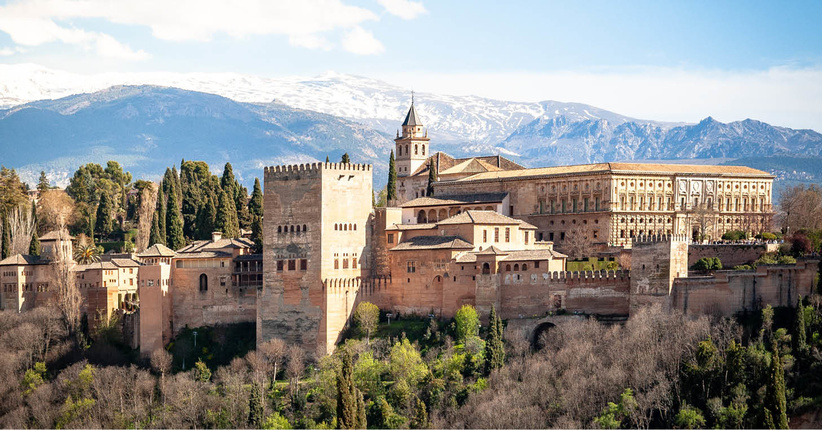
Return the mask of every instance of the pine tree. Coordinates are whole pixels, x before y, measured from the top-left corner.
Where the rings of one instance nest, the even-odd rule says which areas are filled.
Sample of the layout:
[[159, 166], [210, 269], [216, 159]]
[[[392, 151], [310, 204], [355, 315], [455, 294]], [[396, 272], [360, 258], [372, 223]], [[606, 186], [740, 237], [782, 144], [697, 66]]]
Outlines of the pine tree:
[[39, 240], [37, 231], [38, 223], [38, 219], [36, 210], [36, 206], [34, 202], [32, 202], [32, 206], [31, 215], [33, 222], [33, 226], [34, 226], [30, 243], [29, 250], [28, 254], [34, 256], [40, 256], [41, 248]]
[[112, 200], [105, 191], [100, 194], [100, 202], [97, 208], [96, 217], [95, 228], [94, 230], [100, 234], [101, 238], [110, 235], [113, 230], [113, 226], [114, 204]]
[[345, 164], [349, 164], [350, 162], [350, 158], [347, 152], [343, 154], [341, 159], [341, 163]]
[[263, 215], [263, 195], [260, 184], [259, 178], [255, 178], [252, 194], [250, 200], [248, 204], [248, 208], [251, 215], [259, 217]]
[[166, 236], [167, 246], [173, 250], [181, 249], [185, 245], [185, 241], [183, 233], [183, 223], [179, 213], [175, 208], [177, 208], [177, 197], [176, 193], [171, 193], [168, 198], [168, 210], [166, 216], [167, 235]]
[[776, 344], [774, 341], [770, 370], [768, 377], [764, 404], [765, 410], [766, 423], [769, 428], [787, 429], [788, 425], [786, 411], [786, 400], [784, 370], [781, 358]]
[[149, 246], [156, 244], [163, 244], [162, 235], [161, 237], [159, 226], [158, 217], [158, 210], [153, 214], [152, 223], [149, 239]]
[[0, 248], [0, 260], [10, 257], [10, 246], [11, 242], [10, 235], [10, 228], [7, 216], [6, 214], [2, 214], [2, 248]]
[[393, 149], [390, 154], [389, 162], [389, 166], [387, 188], [387, 194], [386, 198], [389, 203], [397, 198], [396, 193], [396, 181], [397, 175], [395, 163], [395, 159]]
[[239, 236], [239, 230], [236, 212], [233, 199], [229, 198], [224, 190], [219, 190], [219, 198], [215, 226], [215, 230], [221, 231], [224, 237], [232, 238]]
[[262, 395], [260, 386], [256, 382], [252, 384], [252, 388], [249, 400], [249, 408], [248, 423], [249, 427], [257, 429], [262, 428], [264, 415], [264, 408]]
[[342, 366], [340, 371], [337, 376], [337, 428], [342, 429], [363, 429], [367, 427], [365, 418], [364, 405], [362, 395], [356, 387], [354, 383], [353, 374], [353, 362], [349, 351], [344, 351], [342, 355]]
[[426, 192], [426, 196], [434, 196], [434, 183], [437, 181], [435, 168], [434, 166], [433, 157], [429, 162], [429, 167], [428, 182]]
[[489, 332], [486, 344], [486, 374], [490, 374], [494, 370], [504, 367], [505, 354], [503, 342], [503, 327], [501, 319], [498, 316], [494, 306], [492, 306], [489, 321]]
[[38, 192], [41, 194], [49, 190], [51, 186], [45, 171], [41, 171], [37, 187]]
[[252, 225], [252, 234], [251, 239], [255, 242], [255, 246], [254, 253], [262, 253], [263, 249], [263, 236], [262, 232], [263, 228], [262, 217], [260, 216], [255, 216]]

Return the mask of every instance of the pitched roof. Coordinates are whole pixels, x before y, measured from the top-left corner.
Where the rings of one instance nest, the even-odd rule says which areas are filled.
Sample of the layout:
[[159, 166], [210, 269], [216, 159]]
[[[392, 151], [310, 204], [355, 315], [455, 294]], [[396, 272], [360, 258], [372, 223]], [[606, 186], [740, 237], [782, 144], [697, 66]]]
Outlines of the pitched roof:
[[492, 245], [484, 250], [481, 251], [476, 253], [476, 255], [506, 255], [509, 253], [504, 251], [503, 251], [498, 248], [497, 247]]
[[176, 255], [174, 251], [167, 247], [161, 244], [155, 244], [145, 250], [137, 255], [139, 257], [172, 257]]
[[176, 251], [179, 258], [180, 254], [205, 251], [213, 251], [225, 249], [242, 248], [249, 248], [254, 247], [254, 242], [249, 239], [243, 238], [223, 238], [216, 241], [204, 240], [192, 242], [192, 243]]
[[423, 125], [416, 112], [413, 102], [412, 102], [411, 106], [405, 119], [402, 126], [421, 126]]
[[113, 263], [109, 261], [101, 261], [85, 265], [77, 265], [74, 271], [97, 270], [112, 270], [117, 269], [117, 266]]
[[417, 250], [428, 249], [472, 249], [474, 246], [457, 236], [418, 236], [403, 242], [391, 249], [391, 251]]
[[439, 175], [462, 174], [480, 173], [492, 171], [504, 170], [483, 160], [476, 158], [470, 158], [444, 170], [440, 169]]
[[436, 227], [436, 224], [432, 223], [423, 223], [419, 224], [394, 224], [385, 228], [388, 231], [394, 231], [419, 230], [432, 229]]
[[493, 166], [502, 170], [520, 170], [526, 168], [500, 155], [471, 157], [463, 158], [455, 158], [446, 153], [440, 151], [433, 154], [421, 165], [413, 172], [408, 176], [427, 176], [430, 162], [433, 161], [437, 168], [438, 174], [442, 174], [446, 171], [458, 165], [467, 161], [476, 160], [480, 161], [486, 165]]
[[401, 205], [401, 207], [415, 207], [430, 206], [453, 205], [471, 204], [480, 203], [501, 203], [509, 193], [503, 192], [498, 193], [480, 193], [456, 195], [448, 195], [416, 198]]
[[23, 265], [29, 265], [40, 264], [45, 262], [45, 260], [41, 262], [39, 256], [35, 256], [19, 254], [16, 254], [0, 261], [0, 266]]
[[120, 267], [139, 267], [140, 265], [139, 263], [131, 259], [125, 258], [113, 258], [111, 261], [115, 266]]
[[537, 229], [536, 227], [526, 222], [503, 215], [494, 211], [480, 210], [467, 210], [459, 214], [446, 219], [437, 223], [437, 225], [475, 224], [492, 224], [515, 225], [520, 225], [520, 228], [527, 229]]
[[541, 249], [537, 250], [530, 250], [512, 251], [503, 259], [506, 261], [518, 261], [541, 260], [556, 258], [567, 258], [567, 255], [558, 252], [551, 249]]
[[[40, 241], [59, 240], [60, 238], [60, 233], [58, 230], [54, 230], [47, 233], [39, 238]], [[74, 238], [64, 229], [62, 233], [64, 240], [70, 240]]]
[[180, 259], [186, 259], [209, 258], [225, 258], [233, 256], [230, 252], [217, 251], [203, 251], [199, 252], [194, 252], [178, 253], [175, 258]]
[[769, 173], [756, 169], [744, 166], [694, 165], [681, 164], [621, 163], [613, 162], [611, 163], [601, 163], [565, 166], [534, 168], [518, 170], [508, 170], [479, 173], [475, 175], [457, 180], [464, 182], [480, 180], [511, 179], [573, 174], [596, 173], [625, 173], [666, 174], [694, 174], [728, 176], [736, 176], [740, 175], [773, 178]]

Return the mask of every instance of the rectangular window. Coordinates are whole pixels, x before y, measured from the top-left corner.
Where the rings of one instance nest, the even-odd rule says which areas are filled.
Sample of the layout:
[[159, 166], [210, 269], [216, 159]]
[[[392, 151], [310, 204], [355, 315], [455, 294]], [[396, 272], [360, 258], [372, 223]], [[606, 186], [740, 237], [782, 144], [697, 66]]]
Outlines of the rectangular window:
[[353, 258], [352, 261], [352, 269], [356, 269], [357, 267], [357, 258]]
[[506, 243], [510, 242], [510, 228], [505, 228], [505, 241]]
[[407, 273], [415, 273], [415, 261], [408, 261], [407, 264]]
[[344, 259], [343, 260], [343, 269], [348, 269], [348, 259], [346, 258]]
[[525, 237], [524, 243], [527, 244], [529, 243], [529, 232], [525, 232], [524, 235], [524, 239]]
[[534, 261], [534, 266], [535, 268], [539, 268], [540, 266], [540, 261]]
[[584, 211], [587, 212], [589, 211], [589, 200], [588, 198], [584, 198]]
[[543, 239], [543, 233], [541, 232], [539, 232], [537, 237], [537, 241], [542, 241]]
[[339, 269], [339, 261], [340, 260], [336, 259], [334, 261], [334, 269]]
[[565, 232], [561, 232], [560, 235], [560, 241], [563, 241], [565, 238]]
[[296, 261], [292, 259], [293, 260], [288, 260], [288, 269], [289, 271], [293, 271], [296, 270]]
[[394, 243], [394, 234], [388, 234], [387, 239], [387, 243], [392, 244]]
[[487, 230], [484, 229], [483, 232], [483, 242], [487, 242], [488, 241], [487, 238]]
[[224, 287], [226, 284], [226, 277], [220, 277], [220, 286]]
[[283, 265], [283, 260], [277, 260], [277, 266], [276, 270], [279, 272], [282, 272], [284, 264]]
[[307, 259], [301, 259], [300, 262], [300, 270], [302, 271], [306, 271], [307, 269]]
[[554, 241], [554, 234], [553, 232], [549, 232], [549, 241]]
[[497, 243], [499, 242], [499, 229], [500, 228], [496, 227], [494, 229], [494, 242]]
[[600, 197], [595, 197], [595, 211], [599, 211], [600, 209]]
[[[148, 280], [148, 282], [147, 286], [154, 286], [154, 280]], [[105, 286], [105, 283], [104, 284]]]

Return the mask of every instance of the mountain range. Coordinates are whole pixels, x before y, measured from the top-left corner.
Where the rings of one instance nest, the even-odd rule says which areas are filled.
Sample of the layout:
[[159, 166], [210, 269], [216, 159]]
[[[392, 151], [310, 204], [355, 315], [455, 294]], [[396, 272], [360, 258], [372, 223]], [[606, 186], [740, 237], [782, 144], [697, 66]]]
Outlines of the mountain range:
[[[330, 73], [313, 78], [265, 78], [236, 74], [173, 74], [167, 73], [76, 75], [31, 65], [0, 66], [0, 123], [1, 163], [19, 169], [25, 179], [32, 181], [41, 168], [62, 183], [80, 163], [116, 159], [138, 177], [153, 178], [182, 158], [202, 159], [218, 170], [229, 160], [244, 181], [259, 175], [262, 165], [335, 159], [347, 151], [355, 161], [375, 164], [375, 188], [381, 188], [392, 140], [410, 104], [411, 92], [374, 79]], [[606, 161], [639, 160], [699, 163], [736, 163], [765, 166], [783, 182], [822, 182], [822, 172], [812, 168], [796, 170], [797, 160], [822, 159], [822, 135], [812, 130], [795, 130], [752, 120], [722, 123], [709, 117], [696, 124], [674, 123], [636, 119], [584, 104], [551, 101], [535, 102], [511, 102], [478, 97], [416, 93], [415, 104], [432, 140], [432, 148], [460, 156], [492, 153], [503, 154], [529, 167]], [[813, 161], [800, 166], [816, 166]]]

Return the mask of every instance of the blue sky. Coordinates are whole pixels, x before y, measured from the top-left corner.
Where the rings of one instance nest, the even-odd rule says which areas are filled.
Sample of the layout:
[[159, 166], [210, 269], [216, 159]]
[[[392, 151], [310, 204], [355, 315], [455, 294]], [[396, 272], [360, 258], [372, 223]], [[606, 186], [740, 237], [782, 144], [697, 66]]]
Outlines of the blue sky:
[[171, 71], [176, 72], [235, 72], [266, 76], [311, 76], [330, 71], [368, 76], [422, 91], [476, 95], [515, 100], [554, 100], [583, 102], [637, 117], [677, 121], [696, 121], [710, 114], [724, 122], [752, 117], [785, 126], [822, 129], [822, 25], [822, 2], [692, 1], [540, 1], [320, 0], [268, 1], [258, 0], [216, 1], [21, 0], [0, 2], [0, 64], [34, 63], [56, 69], [82, 73]]

